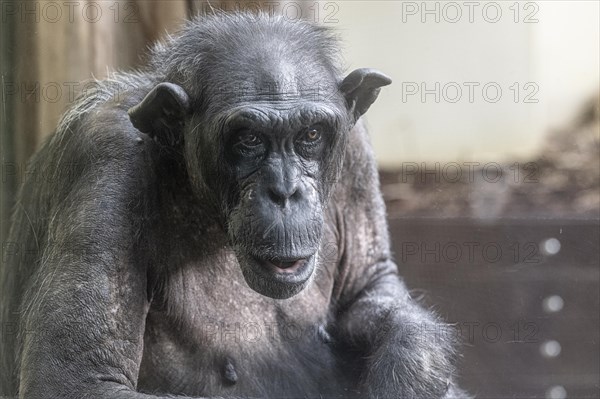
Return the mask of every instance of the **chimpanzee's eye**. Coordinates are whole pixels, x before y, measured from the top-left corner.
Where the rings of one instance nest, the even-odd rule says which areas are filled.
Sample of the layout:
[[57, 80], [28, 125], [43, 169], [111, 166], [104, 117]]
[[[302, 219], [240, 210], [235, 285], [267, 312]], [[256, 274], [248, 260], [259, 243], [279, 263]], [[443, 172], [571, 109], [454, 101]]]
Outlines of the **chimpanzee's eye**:
[[244, 131], [240, 133], [239, 133], [237, 137], [237, 143], [243, 145], [247, 147], [255, 147], [263, 143], [262, 142], [262, 141], [259, 136], [258, 136], [250, 131]]
[[305, 130], [301, 137], [301, 141], [302, 140], [305, 142], [310, 144], [318, 142], [321, 138], [321, 130], [319, 126], [312, 126]]
[[315, 128], [312, 128], [308, 130], [306, 134], [306, 139], [307, 137], [308, 141], [315, 141], [319, 139], [321, 134], [320, 131]]

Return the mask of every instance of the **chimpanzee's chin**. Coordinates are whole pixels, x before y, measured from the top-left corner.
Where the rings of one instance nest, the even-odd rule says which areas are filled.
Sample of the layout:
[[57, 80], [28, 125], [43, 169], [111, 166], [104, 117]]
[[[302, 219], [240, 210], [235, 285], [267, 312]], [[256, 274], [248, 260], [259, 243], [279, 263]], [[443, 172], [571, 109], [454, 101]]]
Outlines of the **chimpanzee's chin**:
[[243, 275], [250, 288], [259, 293], [265, 296], [276, 299], [287, 299], [301, 292], [308, 284], [315, 268], [316, 256], [312, 255], [307, 257], [297, 258], [279, 259], [275, 258], [267, 259], [246, 255], [238, 256], [239, 261]]

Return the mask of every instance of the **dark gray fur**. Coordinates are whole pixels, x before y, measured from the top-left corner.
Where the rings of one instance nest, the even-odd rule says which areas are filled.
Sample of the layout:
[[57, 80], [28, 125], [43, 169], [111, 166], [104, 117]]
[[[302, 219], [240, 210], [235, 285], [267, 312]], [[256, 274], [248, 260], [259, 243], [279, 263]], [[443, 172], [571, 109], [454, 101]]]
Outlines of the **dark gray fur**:
[[[442, 322], [412, 300], [391, 257], [384, 206], [379, 189], [377, 170], [365, 128], [358, 118], [367, 110], [388, 78], [372, 70], [358, 70], [342, 80], [335, 39], [328, 30], [306, 23], [246, 14], [221, 14], [191, 21], [181, 33], [153, 49], [149, 68], [133, 74], [119, 73], [97, 83], [97, 90], [84, 96], [65, 114], [57, 129], [31, 161], [32, 168], [45, 171], [43, 180], [31, 174], [19, 193], [9, 240], [21, 248], [7, 255], [1, 274], [2, 325], [0, 395], [28, 398], [149, 398], [173, 396], [291, 398], [466, 398], [453, 383], [454, 341]], [[324, 118], [331, 123], [317, 149], [271, 159], [257, 170], [253, 165], [260, 157], [247, 157], [236, 163], [222, 136], [222, 113], [248, 106], [256, 108], [252, 117], [267, 119], [275, 138], [295, 128], [297, 121]], [[249, 260], [310, 258], [315, 269], [308, 279], [297, 282], [279, 281]], [[330, 89], [326, 98], [310, 99], [300, 88], [318, 85]], [[154, 91], [161, 82], [171, 83]]]

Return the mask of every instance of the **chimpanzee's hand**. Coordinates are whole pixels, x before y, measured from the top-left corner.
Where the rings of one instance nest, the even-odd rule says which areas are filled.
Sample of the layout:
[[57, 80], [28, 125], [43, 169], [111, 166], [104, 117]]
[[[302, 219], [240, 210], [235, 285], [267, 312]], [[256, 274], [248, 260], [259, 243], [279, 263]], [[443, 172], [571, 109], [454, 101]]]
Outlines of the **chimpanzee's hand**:
[[369, 399], [431, 399], [446, 398], [451, 386], [453, 370], [452, 361], [454, 357], [451, 342], [452, 336], [447, 325], [429, 320], [416, 323], [406, 323], [400, 324], [400, 320], [396, 319], [388, 324], [380, 333], [375, 347], [369, 358], [363, 382], [363, 391]]

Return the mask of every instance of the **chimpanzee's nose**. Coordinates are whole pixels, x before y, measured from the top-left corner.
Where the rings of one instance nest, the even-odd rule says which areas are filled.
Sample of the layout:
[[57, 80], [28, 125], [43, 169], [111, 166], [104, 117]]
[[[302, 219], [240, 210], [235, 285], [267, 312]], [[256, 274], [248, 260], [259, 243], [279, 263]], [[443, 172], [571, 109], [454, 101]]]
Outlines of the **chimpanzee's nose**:
[[287, 201], [298, 196], [299, 194], [299, 187], [297, 181], [287, 181], [281, 180], [275, 183], [274, 183], [269, 186], [268, 191], [270, 199], [275, 203], [282, 206], [286, 205]]
[[274, 152], [269, 158], [267, 167], [263, 175], [265, 179], [265, 191], [271, 201], [280, 206], [285, 207], [290, 200], [298, 200], [302, 192], [302, 186], [301, 181], [302, 175], [299, 167], [295, 161], [290, 159], [286, 160], [284, 156]]

